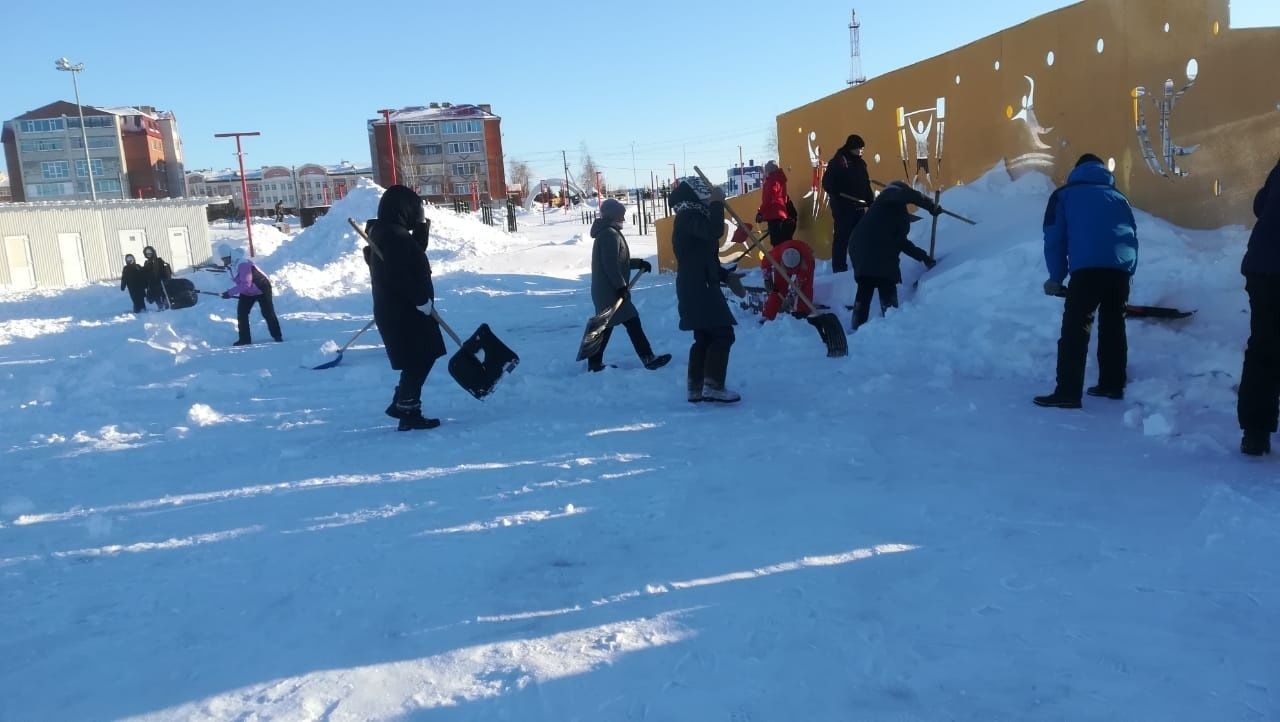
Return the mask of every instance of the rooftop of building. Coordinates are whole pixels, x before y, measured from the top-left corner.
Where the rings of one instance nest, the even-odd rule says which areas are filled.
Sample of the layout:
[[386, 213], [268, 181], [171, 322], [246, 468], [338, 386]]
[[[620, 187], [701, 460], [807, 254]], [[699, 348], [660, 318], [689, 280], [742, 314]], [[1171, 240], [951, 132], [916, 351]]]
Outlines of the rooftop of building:
[[[87, 104], [82, 106], [86, 115], [144, 116], [153, 120], [164, 119], [170, 119], [174, 117], [172, 111], [161, 111], [152, 106], [92, 106]], [[58, 100], [44, 106], [28, 111], [12, 119], [15, 120], [30, 120], [54, 118], [76, 115], [80, 112], [79, 106], [74, 103], [63, 100]]]
[[[392, 111], [389, 119], [394, 123], [417, 121], [463, 119], [481, 119], [498, 118], [492, 111], [490, 104], [454, 104], [446, 102], [437, 103], [433, 102], [425, 106], [411, 106]], [[383, 124], [385, 120], [381, 117], [370, 119], [369, 124]]]
[[[300, 170], [307, 168], [322, 168], [326, 175], [372, 175], [372, 166], [367, 164], [360, 165], [345, 161], [335, 164], [328, 165], [320, 164], [304, 164], [292, 167]], [[189, 178], [198, 174], [204, 182], [209, 183], [236, 181], [240, 180], [239, 172], [235, 169], [214, 170], [210, 169], [188, 170], [185, 176]], [[291, 171], [291, 166], [265, 166], [254, 169], [245, 169], [245, 180], [261, 180], [266, 172], [274, 169], [278, 170]]]
[[45, 201], [11, 202], [0, 205], [0, 212], [13, 212], [61, 209], [91, 208], [112, 209], [129, 208], [182, 207], [217, 205], [231, 201], [229, 197], [206, 197], [193, 196], [189, 197], [153, 199], [100, 199], [96, 201], [90, 200], [51, 200]]

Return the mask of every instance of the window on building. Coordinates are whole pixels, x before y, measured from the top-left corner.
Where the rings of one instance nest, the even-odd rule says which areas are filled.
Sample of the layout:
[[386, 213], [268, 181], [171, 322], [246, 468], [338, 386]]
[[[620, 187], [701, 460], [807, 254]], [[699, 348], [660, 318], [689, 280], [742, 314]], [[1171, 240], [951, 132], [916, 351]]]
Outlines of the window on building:
[[46, 161], [41, 163], [42, 177], [46, 179], [51, 179], [68, 178], [70, 175], [68, 161]]
[[27, 186], [29, 193], [32, 197], [53, 197], [67, 195], [71, 195], [71, 185], [68, 183], [34, 183]]
[[441, 183], [427, 183], [419, 186], [419, 195], [441, 195]]
[[24, 120], [20, 122], [21, 131], [25, 133], [32, 132], [48, 132], [64, 130], [66, 126], [62, 118], [55, 119]]
[[34, 140], [21, 140], [20, 145], [21, 151], [25, 153], [32, 152], [59, 151], [63, 149], [63, 140], [55, 138], [46, 138]]
[[452, 142], [448, 144], [448, 150], [450, 154], [483, 153], [483, 143], [479, 141], [463, 141], [461, 142]]
[[484, 171], [484, 166], [480, 163], [455, 163], [453, 166], [453, 175], [464, 175], [468, 176], [475, 175], [481, 175]]
[[404, 123], [399, 126], [405, 135], [413, 136], [416, 135], [435, 135], [437, 132], [437, 125], [434, 123]]
[[[82, 159], [75, 160], [76, 176], [80, 178], [88, 177], [86, 161]], [[93, 157], [91, 167], [95, 177], [102, 175], [104, 171], [103, 159]]]
[[[88, 147], [91, 149], [114, 148], [116, 144], [114, 136], [90, 136], [88, 140]], [[73, 148], [84, 149], [84, 142], [81, 137], [75, 136], [72, 140]]]
[[433, 156], [442, 154], [443, 149], [441, 144], [425, 144], [413, 146], [413, 150], [416, 155], [423, 156]]
[[479, 120], [465, 120], [463, 121], [448, 121], [443, 124], [443, 133], [448, 134], [480, 133], [483, 129], [483, 123]]
[[[91, 128], [115, 128], [115, 116], [107, 116], [88, 116], [84, 118], [84, 126], [86, 129]], [[66, 128], [79, 129], [81, 126], [79, 117], [67, 117], [66, 122]]]
[[453, 183], [453, 190], [454, 194], [470, 194], [471, 190], [471, 184], [463, 182], [462, 183]]
[[[100, 179], [95, 176], [94, 181], [94, 185], [97, 191], [101, 193], [118, 193], [123, 189], [120, 180], [116, 179]], [[81, 193], [89, 193], [88, 181], [82, 181], [77, 183]]]

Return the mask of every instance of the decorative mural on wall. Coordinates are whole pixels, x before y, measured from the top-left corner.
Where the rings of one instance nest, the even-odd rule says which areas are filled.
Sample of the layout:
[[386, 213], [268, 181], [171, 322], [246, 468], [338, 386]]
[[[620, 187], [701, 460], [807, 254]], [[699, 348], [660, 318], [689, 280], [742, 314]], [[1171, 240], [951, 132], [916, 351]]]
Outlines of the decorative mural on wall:
[[[1200, 145], [1185, 147], [1177, 145], [1172, 139], [1170, 128], [1173, 112], [1177, 103], [1194, 85], [1199, 73], [1198, 61], [1193, 58], [1188, 62], [1186, 70], [1187, 83], [1180, 90], [1174, 91], [1175, 83], [1171, 78], [1164, 81], [1162, 96], [1158, 99], [1143, 86], [1135, 87], [1131, 93], [1135, 131], [1145, 163], [1151, 172], [1167, 178], [1186, 177], [1190, 173], [1179, 166], [1178, 159], [1196, 152]], [[1161, 157], [1157, 158], [1150, 135], [1142, 100], [1149, 96], [1157, 112], [1161, 145]]]
[[[912, 186], [923, 189], [927, 187], [919, 184], [920, 174], [924, 175], [928, 190], [932, 190], [934, 186], [930, 164], [930, 138], [934, 131], [936, 122], [936, 138], [933, 149], [933, 158], [941, 178], [942, 153], [945, 133], [946, 97], [938, 97], [934, 106], [906, 112], [901, 105], [896, 110], [896, 118], [899, 152], [903, 165], [904, 177], [910, 177]], [[914, 158], [914, 173], [909, 168], [909, 158]]]
[[817, 131], [810, 131], [807, 136], [807, 145], [810, 168], [810, 187], [802, 198], [810, 201], [811, 218], [818, 219], [820, 208], [827, 204], [826, 192], [822, 189], [821, 181], [825, 168], [825, 161], [822, 155], [820, 146], [817, 142]]
[[1035, 79], [1029, 75], [1022, 75], [1028, 85], [1028, 92], [1021, 97], [1020, 108], [1015, 114], [1012, 104], [1006, 108], [1006, 115], [1012, 123], [1020, 123], [1025, 130], [1025, 141], [1031, 149], [1009, 160], [1006, 165], [1012, 177], [1017, 178], [1030, 171], [1050, 172], [1055, 163], [1055, 156], [1047, 151], [1053, 147], [1044, 141], [1044, 137], [1053, 132], [1053, 128], [1045, 128], [1037, 118], [1035, 110]]

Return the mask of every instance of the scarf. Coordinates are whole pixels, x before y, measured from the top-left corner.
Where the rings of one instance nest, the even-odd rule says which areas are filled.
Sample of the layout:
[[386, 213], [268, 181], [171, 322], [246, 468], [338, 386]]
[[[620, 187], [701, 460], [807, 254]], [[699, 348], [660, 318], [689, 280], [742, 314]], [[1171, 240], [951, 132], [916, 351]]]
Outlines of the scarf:
[[694, 201], [685, 201], [676, 205], [672, 210], [677, 214], [686, 210], [694, 210], [704, 217], [709, 219], [710, 217], [708, 208], [700, 202]]

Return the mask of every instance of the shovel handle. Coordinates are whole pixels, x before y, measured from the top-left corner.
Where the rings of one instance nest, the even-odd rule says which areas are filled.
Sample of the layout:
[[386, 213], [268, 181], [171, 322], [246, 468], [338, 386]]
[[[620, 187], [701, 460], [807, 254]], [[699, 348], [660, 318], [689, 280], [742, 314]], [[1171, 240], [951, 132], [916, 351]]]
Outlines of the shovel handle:
[[[954, 212], [939, 207], [938, 212], [957, 219], [969, 225], [976, 226], [977, 222]], [[876, 186], [882, 188], [886, 188], [887, 184], [874, 179], [870, 182]]]
[[433, 303], [433, 307], [430, 315], [447, 333], [459, 347], [463, 347], [463, 342], [453, 329], [448, 325], [435, 308]]
[[348, 222], [357, 233], [370, 247], [375, 255], [381, 260], [385, 260], [383, 255], [379, 248], [373, 243], [363, 229], [354, 218], [349, 217]]

